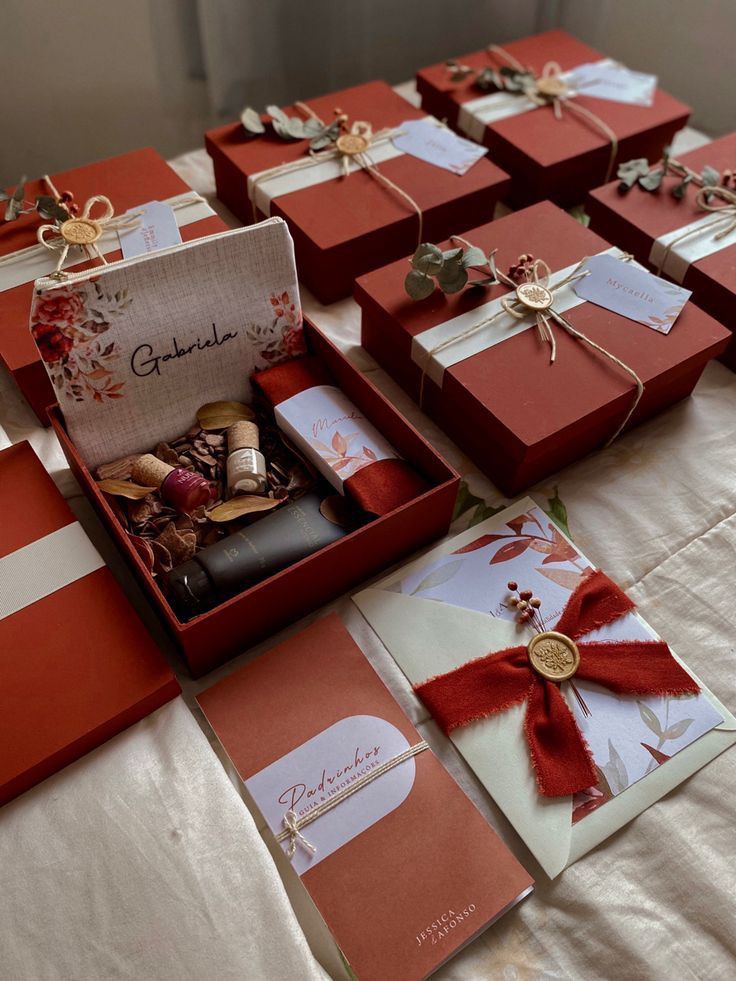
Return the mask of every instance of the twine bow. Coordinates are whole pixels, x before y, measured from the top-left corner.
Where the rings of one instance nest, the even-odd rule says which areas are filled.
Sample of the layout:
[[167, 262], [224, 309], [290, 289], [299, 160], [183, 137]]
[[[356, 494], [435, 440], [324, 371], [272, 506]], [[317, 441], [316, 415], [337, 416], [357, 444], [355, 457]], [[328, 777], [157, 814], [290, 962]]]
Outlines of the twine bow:
[[578, 659], [574, 673], [578, 679], [595, 683], [619, 695], [682, 695], [699, 693], [699, 686], [677, 662], [665, 641], [586, 641], [579, 638], [604, 625], [613, 623], [634, 609], [634, 604], [601, 570], [588, 570], [571, 596], [555, 628], [555, 634], [535, 634], [528, 644], [490, 653], [421, 684], [414, 689], [445, 733], [526, 702], [525, 734], [540, 794], [551, 797], [566, 796], [596, 785], [598, 779], [592, 755], [558, 684], [535, 669], [534, 644], [539, 638], [557, 636], [560, 649], [548, 646], [546, 666], [565, 665], [564, 651], [574, 650]]
[[[491, 324], [505, 312], [519, 321], [533, 316], [540, 339], [550, 347], [550, 365], [555, 362], [557, 350], [556, 338], [549, 321], [553, 321], [573, 337], [595, 350], [630, 376], [635, 384], [634, 398], [626, 416], [605, 445], [610, 445], [620, 434], [629, 422], [639, 403], [644, 391], [644, 384], [636, 372], [615, 355], [581, 332], [564, 316], [554, 308], [554, 296], [561, 288], [588, 276], [590, 272], [583, 268], [589, 257], [583, 258], [568, 275], [554, 284], [550, 284], [551, 271], [547, 263], [538, 258], [524, 268], [525, 282], [518, 284], [495, 266], [495, 249], [490, 257], [489, 266], [492, 276], [499, 282], [515, 291], [515, 297], [503, 297], [500, 301], [502, 309], [453, 337], [448, 338], [427, 351], [420, 382], [419, 405], [423, 408], [424, 390], [427, 371], [432, 358], [447, 348], [475, 334]], [[452, 236], [452, 240], [471, 248], [472, 244], [460, 236]], [[629, 261], [632, 257], [625, 253], [621, 261]]]
[[293, 809], [289, 809], [284, 815], [282, 819], [289, 842], [287, 850], [287, 856], [291, 859], [294, 855], [298, 843], [312, 855], [316, 852], [316, 847], [311, 843], [301, 834], [299, 820], [296, 813]]
[[[710, 185], [706, 186], [700, 185], [694, 199], [694, 204], [698, 209], [713, 214], [712, 219], [682, 233], [667, 244], [657, 265], [657, 274], [661, 275], [674, 248], [691, 237], [712, 229], [714, 231], [713, 240], [720, 241], [736, 230], [736, 192], [721, 185]], [[691, 179], [700, 183], [700, 177], [685, 167]], [[710, 202], [714, 198], [722, 200], [725, 204], [715, 205]]]
[[[42, 224], [37, 231], [37, 239], [40, 244], [51, 251], [57, 251], [59, 254], [53, 276], [60, 276], [70, 248], [75, 245], [84, 249], [90, 259], [98, 259], [104, 264], [108, 263], [97, 243], [105, 230], [117, 230], [137, 224], [141, 213], [137, 212], [116, 216], [111, 201], [104, 195], [94, 195], [87, 200], [80, 215], [72, 217], [57, 224]], [[60, 196], [49, 177], [45, 175], [44, 180], [58, 201]], [[92, 209], [98, 204], [103, 206], [103, 212], [92, 218]]]
[[526, 68], [511, 54], [500, 46], [491, 45], [486, 49], [490, 55], [495, 55], [517, 71], [530, 76], [530, 82], [523, 87], [519, 94], [524, 95], [537, 106], [551, 105], [555, 116], [558, 120], [562, 119], [563, 107], [576, 113], [594, 126], [606, 137], [610, 145], [609, 160], [603, 184], [610, 180], [618, 151], [618, 139], [615, 133], [603, 119], [586, 107], [581, 105], [574, 100], [574, 93], [563, 77], [560, 65], [555, 61], [549, 61], [544, 65], [540, 76], [536, 76]]
[[[251, 179], [253, 190], [251, 201], [253, 220], [258, 220], [255, 198], [255, 186], [272, 178], [311, 167], [324, 161], [340, 160], [343, 178], [350, 175], [350, 162], [353, 161], [380, 183], [403, 199], [416, 214], [418, 219], [417, 245], [421, 244], [423, 233], [423, 211], [411, 195], [383, 174], [369, 154], [370, 147], [388, 142], [401, 131], [394, 128], [384, 128], [374, 133], [368, 121], [354, 121], [350, 129], [337, 137], [333, 146], [323, 150], [310, 150], [307, 156], [277, 166], [261, 172]], [[296, 102], [295, 107], [305, 115], [313, 119], [326, 129], [326, 124], [306, 103]], [[341, 113], [337, 120], [347, 124], [347, 116]]]

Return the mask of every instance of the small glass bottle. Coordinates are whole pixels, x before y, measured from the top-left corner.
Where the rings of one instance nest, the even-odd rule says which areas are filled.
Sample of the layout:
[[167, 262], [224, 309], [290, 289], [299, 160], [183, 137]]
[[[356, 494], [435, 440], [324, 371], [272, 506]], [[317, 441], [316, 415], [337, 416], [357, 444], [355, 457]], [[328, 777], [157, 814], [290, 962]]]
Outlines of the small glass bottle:
[[151, 454], [144, 454], [136, 460], [131, 469], [131, 475], [134, 481], [144, 486], [158, 487], [163, 500], [177, 510], [184, 513], [190, 513], [198, 507], [210, 502], [212, 490], [210, 482], [200, 475], [181, 467], [174, 468]]
[[230, 497], [242, 494], [264, 494], [268, 489], [265, 458], [259, 450], [259, 430], [255, 423], [247, 421], [239, 421], [232, 424], [227, 431], [228, 456], [226, 465], [228, 493]]

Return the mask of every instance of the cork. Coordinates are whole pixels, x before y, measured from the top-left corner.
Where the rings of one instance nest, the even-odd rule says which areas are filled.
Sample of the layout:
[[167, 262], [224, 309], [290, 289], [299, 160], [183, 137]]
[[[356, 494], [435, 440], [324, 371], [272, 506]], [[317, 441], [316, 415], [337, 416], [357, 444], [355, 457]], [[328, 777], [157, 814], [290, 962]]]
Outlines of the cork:
[[227, 432], [228, 452], [232, 453], [240, 449], [251, 448], [259, 450], [259, 432], [258, 427], [254, 422], [240, 420], [234, 423], [228, 428]]
[[160, 487], [165, 479], [174, 469], [173, 467], [150, 454], [144, 454], [137, 459], [131, 468], [131, 477], [137, 483], [146, 487]]

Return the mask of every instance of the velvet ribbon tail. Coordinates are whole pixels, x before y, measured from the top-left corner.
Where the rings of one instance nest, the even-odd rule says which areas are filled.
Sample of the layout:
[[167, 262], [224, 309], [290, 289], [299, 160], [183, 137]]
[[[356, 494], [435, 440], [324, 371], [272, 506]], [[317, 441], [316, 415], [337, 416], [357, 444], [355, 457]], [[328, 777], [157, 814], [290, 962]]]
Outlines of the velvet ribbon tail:
[[545, 796], [557, 797], [569, 795], [595, 785], [599, 780], [590, 751], [565, 699], [557, 685], [540, 677], [535, 677], [528, 691], [528, 701], [524, 728], [540, 793]]
[[613, 622], [634, 609], [635, 605], [623, 591], [602, 571], [595, 569], [587, 572], [569, 599], [557, 624], [555, 630], [575, 640], [596, 629]]

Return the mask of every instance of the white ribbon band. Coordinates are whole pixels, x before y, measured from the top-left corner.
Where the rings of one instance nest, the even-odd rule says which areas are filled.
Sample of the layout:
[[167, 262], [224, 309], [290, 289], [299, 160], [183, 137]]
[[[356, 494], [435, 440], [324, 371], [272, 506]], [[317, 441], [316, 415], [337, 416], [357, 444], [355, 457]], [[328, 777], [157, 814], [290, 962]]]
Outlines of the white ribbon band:
[[[40, 244], [36, 244], [0, 257], [0, 293], [48, 275], [55, 269], [55, 256]], [[173, 209], [178, 226], [182, 227], [216, 214], [205, 199], [194, 191], [189, 191], [162, 201]], [[105, 231], [95, 244], [104, 255], [120, 249], [120, 243], [116, 229]], [[81, 247], [72, 247], [64, 264], [65, 268], [83, 261], [88, 257]], [[129, 210], [134, 212], [135, 208]]]
[[[677, 283], [682, 284], [691, 264], [699, 260], [736, 244], [736, 228], [720, 239], [716, 237], [720, 229], [733, 219], [733, 213], [729, 211], [729, 215], [718, 216], [716, 212], [709, 212], [696, 220], [671, 232], [666, 233], [654, 241], [650, 252], [649, 261], [657, 269]], [[676, 242], [681, 236], [683, 241]]]
[[104, 561], [90, 541], [79, 523], [76, 521], [19, 549], [0, 559], [0, 620], [15, 613], [93, 572], [105, 566]]
[[[506, 118], [524, 113], [540, 107], [522, 93], [513, 93], [501, 91], [467, 101], [460, 106], [458, 121], [458, 128], [474, 141], [482, 143], [486, 126]], [[561, 82], [569, 84], [577, 68], [559, 75]], [[611, 59], [602, 59], [594, 64], [600, 67], [607, 67], [617, 64]], [[570, 91], [566, 97], [574, 96], [574, 91]]]
[[[535, 326], [535, 319], [530, 315], [526, 320], [518, 320], [503, 311], [501, 300], [508, 299], [510, 294], [506, 293], [476, 308], [420, 333], [413, 338], [411, 354], [412, 359], [436, 385], [441, 387], [445, 370], [522, 332]], [[587, 301], [576, 294], [572, 283], [562, 287], [554, 293], [554, 309], [562, 314]], [[549, 284], [550, 289], [571, 274], [579, 263], [575, 263], [551, 274]], [[461, 336], [475, 325], [496, 315], [501, 314], [484, 329], [479, 330], [466, 337]], [[612, 247], [598, 254], [620, 256], [619, 248]], [[457, 342], [449, 344], [440, 351], [434, 349], [457, 337]]]

